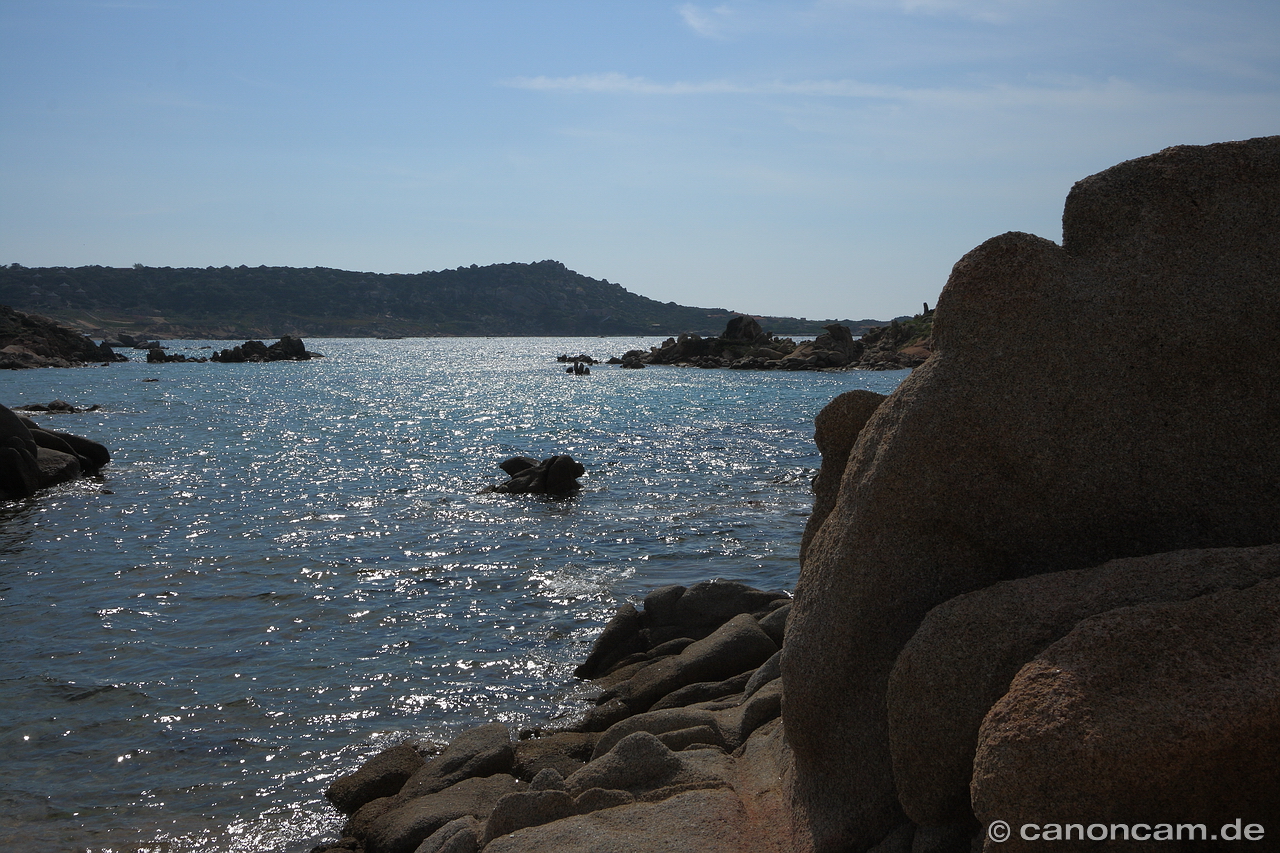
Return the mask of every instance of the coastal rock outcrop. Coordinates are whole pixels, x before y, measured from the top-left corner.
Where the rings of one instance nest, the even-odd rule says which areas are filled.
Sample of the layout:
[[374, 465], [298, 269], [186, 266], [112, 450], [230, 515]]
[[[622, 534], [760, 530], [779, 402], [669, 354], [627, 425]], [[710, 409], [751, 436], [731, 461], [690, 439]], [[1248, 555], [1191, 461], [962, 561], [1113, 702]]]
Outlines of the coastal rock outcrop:
[[[504, 725], [492, 722], [461, 734], [433, 758], [409, 741], [386, 750], [331, 784], [325, 796], [348, 817], [343, 842], [316, 850], [396, 853], [417, 851], [670, 849], [673, 839], [696, 840], [698, 850], [777, 851], [775, 816], [766, 804], [780, 801], [773, 750], [747, 747], [752, 733], [777, 732], [782, 699], [778, 667], [772, 666], [785, 623], [786, 594], [755, 589], [737, 582], [717, 580], [686, 587], [666, 587], [647, 595], [644, 610], [624, 604], [579, 671], [592, 673], [600, 689], [597, 708], [616, 702], [623, 710], [611, 724], [601, 727], [592, 711], [563, 729], [523, 731], [515, 742]], [[663, 710], [637, 712], [616, 697], [642, 694], [641, 685], [667, 681], [673, 660], [713, 677], [730, 672], [734, 687], [708, 700], [690, 690]], [[654, 644], [654, 640], [672, 634], [682, 636]]]
[[833, 323], [823, 327], [825, 332], [813, 340], [800, 342], [771, 335], [752, 317], [741, 315], [733, 317], [719, 336], [706, 338], [693, 334], [681, 334], [647, 350], [632, 350], [608, 361], [626, 368], [641, 368], [649, 364], [761, 370], [824, 370], [853, 368], [879, 370], [909, 369], [922, 364], [931, 353], [932, 341], [928, 331], [933, 317], [926, 304], [925, 312], [904, 325], [895, 320], [888, 326], [872, 328], [857, 340], [847, 326]]
[[[886, 696], [894, 663], [931, 608], [949, 599], [1009, 579], [1094, 566], [1118, 558], [1188, 549], [1260, 545], [1280, 541], [1280, 410], [1273, 386], [1280, 350], [1280, 243], [1280, 136], [1200, 147], [1177, 147], [1114, 167], [1077, 183], [1066, 200], [1062, 246], [1028, 234], [1010, 233], [989, 240], [958, 261], [938, 302], [933, 328], [934, 354], [876, 409], [858, 433], [833, 507], [808, 545], [782, 656], [793, 826], [798, 846], [818, 851], [865, 850], [889, 836], [904, 820], [894, 777]], [[1210, 330], [1233, 329], [1244, 315], [1254, 330], [1232, 355], [1243, 368], [1227, 376], [1190, 343]], [[1116, 710], [1140, 721], [1152, 710], [1134, 693], [1132, 702]], [[1026, 792], [1029, 797], [1068, 797], [1059, 784]], [[1090, 654], [1107, 655], [1100, 635]], [[986, 779], [980, 790], [994, 793], [999, 785]]]
[[105, 342], [99, 345], [83, 335], [61, 326], [47, 318], [17, 311], [5, 305], [0, 305], [0, 369], [16, 369], [40, 367], [71, 367], [94, 363], [106, 363], [126, 361], [126, 357], [116, 353]]
[[28, 418], [0, 405], [0, 499], [15, 499], [27, 497], [41, 489], [82, 476], [93, 476], [110, 461], [110, 454], [106, 447], [97, 442], [65, 432], [44, 429]]
[[302, 361], [323, 356], [319, 353], [308, 351], [301, 339], [286, 334], [275, 343], [268, 346], [260, 340], [252, 340], [231, 348], [218, 351], [209, 357], [211, 361], [229, 363], [287, 361]]

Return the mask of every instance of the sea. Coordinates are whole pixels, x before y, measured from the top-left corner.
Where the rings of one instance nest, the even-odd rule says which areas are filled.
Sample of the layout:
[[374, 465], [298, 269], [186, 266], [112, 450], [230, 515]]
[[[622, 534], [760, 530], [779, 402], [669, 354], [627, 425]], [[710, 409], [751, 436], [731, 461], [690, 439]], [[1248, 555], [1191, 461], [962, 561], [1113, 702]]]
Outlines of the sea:
[[[658, 342], [648, 338], [307, 339], [325, 358], [303, 362], [146, 364], [142, 351], [125, 350], [130, 362], [74, 369], [0, 370], [0, 402], [11, 407], [60, 399], [96, 412], [33, 415], [40, 425], [93, 438], [114, 454], [100, 477], [69, 483], [0, 507], [0, 847], [88, 853], [302, 852], [337, 835], [344, 819], [322, 797], [326, 785], [378, 751], [408, 738], [442, 742], [475, 725], [497, 720], [515, 729], [563, 725], [591, 705], [592, 690], [571, 674], [617, 606], [660, 586], [722, 578], [789, 592], [798, 576], [797, 554], [820, 458], [813, 442], [813, 416], [836, 395], [855, 388], [890, 393], [908, 372], [764, 372], [665, 367], [630, 370], [600, 364], [587, 376], [568, 375], [556, 356], [583, 353], [600, 360]], [[482, 491], [506, 479], [498, 463], [517, 455], [543, 458], [567, 453], [586, 466], [581, 492], [572, 497], [510, 496]], [[169, 351], [205, 357], [228, 342], [171, 341]]]

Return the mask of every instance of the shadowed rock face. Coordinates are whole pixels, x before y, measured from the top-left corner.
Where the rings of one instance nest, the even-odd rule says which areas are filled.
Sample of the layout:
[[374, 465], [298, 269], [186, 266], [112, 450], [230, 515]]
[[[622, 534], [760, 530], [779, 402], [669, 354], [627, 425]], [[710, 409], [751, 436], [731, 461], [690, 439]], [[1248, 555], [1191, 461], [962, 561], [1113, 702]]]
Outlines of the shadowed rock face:
[[[1269, 579], [1243, 590], [1226, 590], [1187, 601], [1119, 608], [1085, 620], [1020, 670], [1006, 694], [985, 717], [973, 766], [972, 799], [982, 820], [1004, 819], [1014, 825], [1077, 822], [1084, 814], [1094, 823], [1208, 823], [1215, 834], [1226, 821], [1237, 819], [1270, 831], [1280, 796], [1280, 684], [1280, 580]], [[988, 844], [986, 849], [1031, 850], [1045, 847], [1014, 836], [1007, 845]], [[1070, 850], [1098, 849], [1088, 842], [1065, 847]], [[1142, 710], [1135, 726], [1135, 708]]]
[[[782, 657], [787, 738], [794, 756], [793, 803], [801, 844], [818, 850], [865, 849], [888, 835], [901, 820], [892, 778], [885, 707], [886, 682], [899, 651], [933, 605], [1004, 579], [1098, 565], [1108, 559], [1190, 548], [1261, 545], [1280, 537], [1280, 396], [1273, 392], [1280, 353], [1280, 136], [1204, 147], [1179, 147], [1120, 165], [1077, 183], [1066, 200], [1063, 246], [1028, 234], [1010, 233], [989, 240], [958, 261], [936, 307], [933, 356], [869, 417], [850, 454], [835, 505], [808, 546]], [[1228, 353], [1207, 352], [1195, 341], [1230, 340]]]
[[[980, 728], [989, 710], [1000, 701], [1021, 669], [1052, 644], [1075, 631], [1082, 620], [1120, 608], [1137, 614], [1136, 605], [1181, 602], [1228, 590], [1245, 589], [1280, 575], [1280, 546], [1191, 550], [1115, 560], [1093, 568], [1043, 574], [1004, 582], [950, 600], [933, 608], [898, 657], [889, 683], [887, 709], [898, 799], [910, 819], [923, 826], [973, 822], [970, 787]], [[1136, 701], [1119, 714], [1113, 706], [1107, 713], [1123, 724], [1094, 725], [1089, 734], [1096, 745], [1105, 737], [1109, 744], [1099, 752], [1115, 755], [1112, 739], [1127, 740], [1126, 730], [1145, 733], [1154, 719], [1169, 717], [1167, 703], [1156, 690], [1147, 702]], [[1094, 781], [1082, 787], [1115, 799], [1112, 779], [1083, 773], [1070, 781], [1061, 775], [1059, 762], [1053, 761], [1039, 771], [1056, 779], [1049, 802], [1029, 797], [1030, 785], [1021, 799], [1035, 804], [1021, 813], [1042, 809], [1038, 817], [1048, 821], [1048, 808], [1061, 806], [1069, 793], [1079, 793], [1081, 779]], [[1140, 659], [1126, 658], [1117, 647], [1103, 650], [1103, 668], [1154, 670], [1149, 651]], [[1240, 645], [1241, 638], [1226, 636], [1226, 621], [1208, 625], [1189, 625], [1190, 630], [1210, 632], [1204, 650]], [[1004, 800], [1028, 778], [1026, 773], [1003, 767], [1009, 773], [988, 773], [985, 789], [1001, 787]], [[1197, 694], [1218, 689], [1205, 680], [1206, 690], [1189, 690], [1189, 676], [1177, 679], [1183, 705], [1206, 698]], [[1126, 773], [1156, 776], [1160, 771], [1149, 765], [1135, 765]], [[1237, 723], [1227, 713], [1214, 716], [1212, 724], [1224, 729]], [[1010, 820], [1014, 812], [994, 808], [986, 817]], [[1105, 811], [1085, 808], [1075, 814], [1099, 818]], [[1021, 749], [1027, 749], [1031, 739], [1023, 727]], [[1160, 812], [1172, 817], [1171, 800]], [[1265, 659], [1259, 645], [1256, 664]], [[1111, 695], [1097, 689], [1093, 698]]]

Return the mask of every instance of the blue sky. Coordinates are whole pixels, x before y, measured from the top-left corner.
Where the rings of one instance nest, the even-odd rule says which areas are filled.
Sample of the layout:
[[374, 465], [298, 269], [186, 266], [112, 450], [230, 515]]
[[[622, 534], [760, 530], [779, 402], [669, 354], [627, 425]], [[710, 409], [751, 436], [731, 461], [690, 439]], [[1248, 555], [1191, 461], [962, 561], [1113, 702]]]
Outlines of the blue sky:
[[129, 266], [290, 265], [398, 272], [549, 258], [654, 299], [748, 312], [812, 317], [886, 318], [932, 304], [956, 259], [986, 238], [1014, 229], [1059, 240], [1062, 201], [1073, 182], [1116, 163], [1164, 148], [1280, 133], [1280, 3], [1210, 0], [831, 0], [695, 3], [540, 0], [536, 2], [336, 2], [285, 0], [0, 0], [0, 264]]

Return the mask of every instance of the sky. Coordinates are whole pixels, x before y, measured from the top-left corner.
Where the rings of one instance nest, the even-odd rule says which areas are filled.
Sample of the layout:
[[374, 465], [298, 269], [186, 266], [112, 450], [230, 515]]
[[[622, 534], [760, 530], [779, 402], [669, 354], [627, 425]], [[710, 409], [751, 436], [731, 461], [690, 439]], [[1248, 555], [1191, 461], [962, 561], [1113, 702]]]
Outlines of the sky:
[[731, 0], [703, 3], [602, 0], [351, 0], [0, 0], [0, 262], [37, 266], [318, 266], [374, 272], [405, 272], [550, 259], [660, 301], [770, 315], [862, 319], [914, 313], [935, 300], [956, 260], [986, 239], [1012, 229], [1060, 240], [1062, 203], [1073, 182], [1122, 161], [1180, 144], [1204, 144], [1280, 133], [1280, 4], [1272, 0]]

